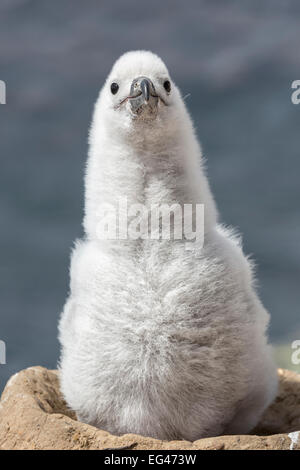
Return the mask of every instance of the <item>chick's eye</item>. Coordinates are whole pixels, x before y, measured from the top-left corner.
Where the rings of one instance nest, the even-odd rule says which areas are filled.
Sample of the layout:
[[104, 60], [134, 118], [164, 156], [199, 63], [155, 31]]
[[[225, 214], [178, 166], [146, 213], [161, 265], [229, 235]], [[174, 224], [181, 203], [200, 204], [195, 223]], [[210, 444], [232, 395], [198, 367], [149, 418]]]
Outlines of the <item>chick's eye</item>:
[[171, 91], [171, 84], [169, 80], [166, 80], [163, 85], [165, 89], [168, 93]]
[[119, 89], [119, 85], [117, 83], [113, 82], [111, 85], [111, 92], [112, 94], [116, 94], [117, 93]]

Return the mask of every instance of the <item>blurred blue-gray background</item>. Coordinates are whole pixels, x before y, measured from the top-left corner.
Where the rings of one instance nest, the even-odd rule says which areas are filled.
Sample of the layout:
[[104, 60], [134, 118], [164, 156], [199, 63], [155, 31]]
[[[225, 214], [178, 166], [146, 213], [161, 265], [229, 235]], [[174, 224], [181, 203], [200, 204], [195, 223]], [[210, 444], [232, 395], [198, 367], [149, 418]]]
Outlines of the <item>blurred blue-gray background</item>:
[[269, 334], [275, 344], [288, 344], [291, 340], [300, 339], [300, 246], [300, 184], [300, 107], [291, 103], [291, 82], [300, 78], [300, 4], [298, 0], [192, 1], [169, 1], [112, 0], [108, 2], [71, 0], [2, 0], [0, 4], [0, 79], [7, 83], [7, 105], [0, 105], [0, 137], [1, 159], [0, 182], [1, 259], [0, 270], [0, 338], [7, 344], [7, 365], [0, 365], [0, 390], [11, 374], [23, 368], [37, 364], [54, 368], [58, 360], [57, 321], [68, 291], [68, 271], [70, 250], [74, 240], [82, 234], [81, 224], [83, 209], [83, 174], [87, 149], [87, 135], [94, 101], [114, 61], [126, 50], [149, 49], [159, 54], [167, 64], [171, 74], [185, 95], [190, 93], [187, 103], [203, 146], [210, 180], [224, 222], [236, 226], [243, 233], [245, 252], [253, 254], [257, 262], [261, 298], [273, 316]]

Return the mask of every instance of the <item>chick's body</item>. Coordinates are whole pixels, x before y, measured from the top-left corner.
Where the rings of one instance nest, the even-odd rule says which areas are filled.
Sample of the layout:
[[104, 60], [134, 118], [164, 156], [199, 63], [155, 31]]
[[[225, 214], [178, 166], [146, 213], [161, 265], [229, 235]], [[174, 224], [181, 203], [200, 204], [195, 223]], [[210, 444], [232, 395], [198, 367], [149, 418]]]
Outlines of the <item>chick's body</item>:
[[[217, 224], [217, 212], [201, 162], [201, 153], [191, 122], [177, 88], [170, 80], [168, 71], [158, 57], [148, 52], [135, 52], [124, 55], [115, 65], [101, 93], [95, 109], [90, 141], [90, 151], [86, 176], [85, 239], [77, 243], [72, 256], [70, 294], [60, 321], [61, 361], [61, 380], [62, 390], [69, 406], [75, 410], [80, 420], [117, 434], [137, 433], [163, 439], [183, 438], [189, 440], [224, 433], [241, 433], [250, 431], [275, 395], [277, 384], [276, 372], [266, 334], [269, 317], [255, 293], [251, 264], [244, 255], [237, 237]], [[152, 205], [170, 204], [204, 204], [205, 242], [195, 239], [187, 245], [187, 239], [154, 240], [150, 238], [103, 240], [98, 237], [99, 207], [103, 203], [116, 207], [121, 198], [129, 206], [138, 203], [149, 209]], [[141, 87], [141, 93], [137, 92], [138, 102], [131, 104], [132, 94], [128, 96], [130, 85], [137, 82]], [[152, 105], [148, 111], [147, 98]]]

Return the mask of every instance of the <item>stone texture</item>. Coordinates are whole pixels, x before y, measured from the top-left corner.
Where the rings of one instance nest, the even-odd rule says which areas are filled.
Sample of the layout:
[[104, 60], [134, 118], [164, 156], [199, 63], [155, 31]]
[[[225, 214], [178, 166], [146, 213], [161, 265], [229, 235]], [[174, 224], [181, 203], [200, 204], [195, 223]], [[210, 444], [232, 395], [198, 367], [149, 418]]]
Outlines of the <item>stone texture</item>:
[[61, 396], [59, 389], [58, 372], [39, 367], [31, 367], [11, 377], [2, 395], [0, 406], [0, 449], [110, 449], [146, 449], [150, 450], [159, 449], [199, 450], [212, 449], [216, 450], [239, 449], [300, 449], [300, 375], [286, 370], [279, 369], [280, 387], [278, 397], [274, 403], [265, 413], [259, 425], [251, 435], [222, 436], [197, 440], [193, 443], [185, 441], [163, 441], [132, 434], [128, 434], [121, 436], [114, 436], [106, 432], [85, 424], [78, 422], [73, 412], [68, 409]]

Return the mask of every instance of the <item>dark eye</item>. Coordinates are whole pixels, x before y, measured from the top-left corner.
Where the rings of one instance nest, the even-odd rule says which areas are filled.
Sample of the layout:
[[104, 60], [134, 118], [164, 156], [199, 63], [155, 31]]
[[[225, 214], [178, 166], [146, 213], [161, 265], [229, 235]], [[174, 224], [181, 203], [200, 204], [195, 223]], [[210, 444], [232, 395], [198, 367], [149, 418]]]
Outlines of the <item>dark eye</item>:
[[166, 80], [163, 85], [165, 89], [168, 93], [171, 91], [171, 84], [169, 80]]
[[119, 85], [117, 83], [113, 82], [111, 85], [111, 92], [112, 94], [116, 94], [117, 93], [119, 89]]

